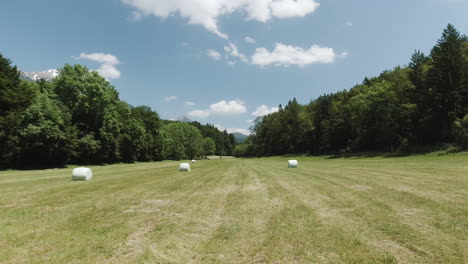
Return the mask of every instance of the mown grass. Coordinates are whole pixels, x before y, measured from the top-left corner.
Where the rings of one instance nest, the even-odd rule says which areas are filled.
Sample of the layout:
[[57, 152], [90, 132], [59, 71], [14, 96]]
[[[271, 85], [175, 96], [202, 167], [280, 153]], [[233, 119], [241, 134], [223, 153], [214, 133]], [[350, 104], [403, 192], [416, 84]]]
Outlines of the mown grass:
[[388, 158], [383, 157], [334, 159], [307, 157], [298, 157], [300, 168], [287, 170], [286, 158], [239, 159], [200, 161], [192, 165], [192, 172], [178, 172], [178, 162], [144, 163], [93, 167], [94, 177], [90, 182], [72, 182], [70, 176], [71, 168], [35, 171], [0, 171], [0, 263], [468, 263], [468, 153], [455, 155]]

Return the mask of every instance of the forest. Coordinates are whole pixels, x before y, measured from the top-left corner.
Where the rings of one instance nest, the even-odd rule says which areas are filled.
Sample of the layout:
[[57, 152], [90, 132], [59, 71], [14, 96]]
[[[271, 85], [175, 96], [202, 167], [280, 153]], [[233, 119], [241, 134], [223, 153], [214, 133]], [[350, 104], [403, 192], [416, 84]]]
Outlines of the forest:
[[120, 99], [117, 90], [107, 81], [96, 72], [79, 65], [66, 65], [61, 69], [58, 77], [51, 81], [42, 80], [35, 82], [21, 80], [17, 67], [11, 65], [11, 61], [0, 54], [0, 169], [60, 167], [69, 164], [109, 164], [123, 162], [171, 160], [202, 158], [208, 155], [231, 155], [235, 144], [234, 136], [224, 131], [220, 131], [213, 125], [203, 125], [197, 122], [189, 123], [161, 120], [157, 112], [146, 106], [133, 107]]
[[417, 49], [406, 66], [382, 72], [378, 77], [364, 78], [363, 82], [347, 90], [321, 96], [304, 105], [299, 104], [294, 97], [285, 106], [279, 105], [279, 111], [256, 119], [251, 129], [252, 135], [242, 144], [236, 144], [234, 136], [211, 125], [204, 125], [197, 122], [187, 123], [161, 120], [157, 112], [146, 106], [133, 107], [120, 99], [117, 90], [96, 72], [79, 65], [65, 65], [60, 71], [60, 75], [52, 81], [29, 82], [20, 79], [18, 68], [0, 53], [0, 168], [30, 168], [63, 166], [67, 164], [107, 164], [123, 162], [171, 160], [202, 158], [208, 155], [267, 156], [303, 153], [314, 155], [373, 151], [382, 152], [411, 152], [421, 148], [448, 144], [458, 150], [468, 149], [468, 38], [458, 32], [455, 27], [449, 24], [428, 56]]
[[379, 152], [395, 152], [406, 153], [438, 146], [449, 145], [455, 150], [462, 150], [468, 148], [468, 38], [458, 32], [456, 28], [449, 24], [428, 56], [418, 50], [412, 55], [407, 67], [398, 67], [381, 73], [378, 77], [364, 78], [363, 82], [347, 90], [321, 96], [305, 105], [299, 104], [296, 99], [290, 100], [286, 106], [279, 105], [279, 111], [257, 119], [251, 129], [253, 133], [244, 144], [238, 145], [234, 151], [234, 156], [265, 156], [304, 153], [316, 155], [327, 154], [337, 154], [374, 151]]

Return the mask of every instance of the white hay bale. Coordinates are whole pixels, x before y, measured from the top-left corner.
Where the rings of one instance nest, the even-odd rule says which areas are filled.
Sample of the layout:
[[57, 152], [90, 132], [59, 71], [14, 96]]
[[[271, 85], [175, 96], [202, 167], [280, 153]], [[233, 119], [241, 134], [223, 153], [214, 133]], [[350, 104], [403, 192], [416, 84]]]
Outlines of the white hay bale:
[[196, 163], [196, 160], [192, 160], [192, 163]]
[[190, 166], [190, 164], [188, 163], [181, 163], [180, 166], [180, 171], [191, 171]]
[[89, 181], [92, 177], [92, 171], [90, 168], [80, 167], [78, 168], [73, 169], [72, 176], [72, 180], [75, 181]]
[[288, 160], [288, 168], [297, 168], [298, 166], [298, 161], [296, 160]]

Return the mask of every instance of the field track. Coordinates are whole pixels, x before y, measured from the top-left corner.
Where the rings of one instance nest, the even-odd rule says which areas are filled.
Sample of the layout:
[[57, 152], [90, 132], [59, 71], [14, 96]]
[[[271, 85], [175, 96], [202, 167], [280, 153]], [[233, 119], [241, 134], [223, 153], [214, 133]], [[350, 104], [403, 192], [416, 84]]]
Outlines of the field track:
[[178, 162], [142, 163], [92, 167], [94, 176], [90, 182], [71, 182], [71, 168], [34, 171], [0, 171], [0, 263], [468, 263], [468, 155], [463, 153], [449, 156], [420, 156], [400, 158], [357, 158], [337, 159], [298, 157], [299, 169], [287, 169], [287, 158], [202, 160], [192, 165], [192, 172], [178, 172]]

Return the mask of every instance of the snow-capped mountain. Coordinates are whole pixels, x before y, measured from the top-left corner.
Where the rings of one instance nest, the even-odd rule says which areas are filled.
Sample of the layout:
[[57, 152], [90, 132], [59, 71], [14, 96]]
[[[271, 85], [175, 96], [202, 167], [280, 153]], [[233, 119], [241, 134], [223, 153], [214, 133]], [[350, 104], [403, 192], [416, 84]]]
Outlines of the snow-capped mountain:
[[50, 81], [55, 78], [59, 75], [59, 71], [55, 69], [50, 69], [50, 70], [38, 72], [26, 72], [20, 71], [20, 78], [24, 80], [32, 81], [36, 81], [42, 79], [47, 80], [45, 81]]

